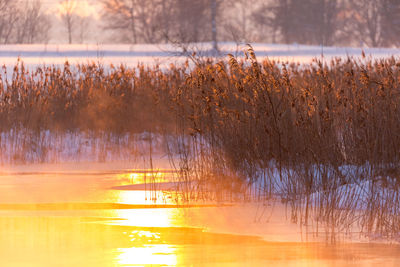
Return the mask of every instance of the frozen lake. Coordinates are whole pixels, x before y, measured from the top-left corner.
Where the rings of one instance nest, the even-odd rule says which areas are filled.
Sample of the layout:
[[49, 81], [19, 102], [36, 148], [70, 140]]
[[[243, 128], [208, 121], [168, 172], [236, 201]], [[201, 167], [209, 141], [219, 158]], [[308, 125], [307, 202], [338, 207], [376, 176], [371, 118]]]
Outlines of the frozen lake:
[[[290, 222], [290, 210], [279, 201], [273, 200], [267, 203], [219, 202], [198, 202], [185, 206], [175, 200], [174, 184], [175, 174], [166, 164], [156, 166], [156, 172], [124, 162], [120, 164], [102, 164], [88, 163], [53, 165], [0, 166], [0, 265], [9, 266], [232, 266], [377, 266], [400, 266], [400, 245], [368, 242], [357, 231], [338, 237], [338, 244], [328, 244], [324, 230], [315, 231]], [[30, 70], [43, 65], [62, 65], [67, 61], [72, 64], [94, 62], [107, 66], [123, 64], [134, 68], [137, 64], [158, 65], [163, 69], [173, 63], [184, 63], [187, 58], [182, 52], [182, 47], [165, 45], [9, 45], [0, 47], [0, 61], [9, 76], [19, 57]], [[328, 60], [334, 57], [361, 56], [363, 49], [355, 48], [254, 44], [254, 49], [259, 59], [268, 58], [292, 62], [309, 63], [314, 58]], [[365, 49], [366, 58], [381, 58], [400, 55], [400, 49]], [[221, 56], [226, 58], [228, 53], [241, 57], [246, 46], [228, 43], [220, 45]], [[206, 55], [210, 47], [206, 43], [187, 48], [201, 56]], [[67, 151], [73, 151], [73, 137]], [[73, 159], [77, 157], [75, 152], [69, 154]], [[3, 149], [1, 158], [7, 156]], [[89, 155], [94, 155], [93, 150], [88, 150]]]
[[[355, 234], [356, 243], [340, 242], [334, 246], [323, 243], [323, 235], [316, 237], [301, 231], [297, 225], [288, 222], [286, 211], [280, 203], [271, 203], [267, 205], [236, 203], [197, 203], [187, 207], [178, 206], [167, 187], [157, 191], [157, 182], [174, 182], [174, 171], [161, 169], [156, 171], [131, 169], [124, 165], [95, 164], [43, 165], [2, 168], [0, 179], [0, 263], [5, 266], [265, 266], [273, 264], [279, 266], [377, 266], [397, 266], [400, 262], [400, 245], [362, 243]], [[152, 185], [156, 190], [150, 191]]]

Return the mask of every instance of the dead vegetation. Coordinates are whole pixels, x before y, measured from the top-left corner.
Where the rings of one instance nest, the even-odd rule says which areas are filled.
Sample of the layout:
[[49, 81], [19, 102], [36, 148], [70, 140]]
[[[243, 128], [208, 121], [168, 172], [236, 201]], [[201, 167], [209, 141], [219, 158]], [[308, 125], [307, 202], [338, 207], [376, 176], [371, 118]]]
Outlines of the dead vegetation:
[[12, 78], [3, 70], [0, 91], [0, 130], [4, 133], [25, 131], [27, 140], [15, 143], [16, 149], [46, 131], [56, 134], [80, 132], [106, 136], [118, 143], [119, 137], [148, 132], [164, 137], [164, 151], [170, 155], [171, 162], [179, 172], [181, 181], [179, 190], [185, 192], [183, 200], [247, 200], [251, 199], [264, 200], [277, 196], [291, 208], [291, 219], [305, 225], [327, 225], [333, 231], [356, 228], [366, 232], [384, 234], [393, 239], [399, 233], [400, 125], [400, 64], [396, 58], [375, 60], [369, 59], [338, 58], [326, 63], [316, 60], [310, 64], [303, 65], [267, 60], [259, 62], [250, 46], [243, 61], [230, 56], [228, 61], [215, 62], [211, 60], [199, 61], [195, 67], [171, 65], [167, 70], [142, 66], [132, 69], [121, 66], [106, 67], [96, 64], [71, 66], [67, 63], [61, 68], [49, 66], [27, 72], [22, 62], [15, 66]]

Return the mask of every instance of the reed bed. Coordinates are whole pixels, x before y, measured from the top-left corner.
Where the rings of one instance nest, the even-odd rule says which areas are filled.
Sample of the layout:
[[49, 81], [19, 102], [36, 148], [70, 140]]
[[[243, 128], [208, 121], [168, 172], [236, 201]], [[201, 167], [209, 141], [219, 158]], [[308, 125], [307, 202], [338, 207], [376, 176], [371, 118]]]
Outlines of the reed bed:
[[179, 173], [179, 189], [185, 201], [198, 200], [267, 201], [272, 198], [278, 198], [290, 208], [290, 218], [302, 225], [328, 228], [331, 232], [359, 230], [364, 233], [396, 238], [400, 232], [399, 186], [400, 182], [400, 63], [395, 57], [375, 60], [364, 57], [360, 59], [334, 59], [330, 62], [314, 61], [308, 65], [267, 60], [259, 62], [250, 45], [242, 61], [230, 56], [228, 60], [217, 61], [209, 59], [196, 61], [195, 67], [188, 63], [180, 66], [171, 65], [168, 69], [138, 65], [135, 69], [122, 66], [105, 66], [95, 63], [70, 66], [67, 62], [63, 67], [45, 66], [27, 72], [22, 62], [16, 65], [12, 74], [8, 74], [4, 67], [0, 85], [0, 132], [5, 133], [24, 133], [25, 141], [14, 142], [14, 150], [26, 152], [31, 146], [23, 145], [30, 142], [43, 143], [42, 147], [50, 146], [41, 137], [45, 131], [55, 135], [70, 133], [85, 133], [94, 136], [108, 136], [115, 141], [127, 135], [132, 137], [144, 132], [150, 133], [147, 147], [150, 157], [158, 149], [153, 146], [153, 135], [162, 137], [164, 142], [157, 142]]

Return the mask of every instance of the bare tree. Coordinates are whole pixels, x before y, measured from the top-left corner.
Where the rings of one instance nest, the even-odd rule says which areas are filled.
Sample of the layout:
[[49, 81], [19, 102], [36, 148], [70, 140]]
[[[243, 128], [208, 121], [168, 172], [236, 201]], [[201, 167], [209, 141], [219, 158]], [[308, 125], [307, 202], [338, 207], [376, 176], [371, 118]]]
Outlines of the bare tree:
[[[159, 42], [163, 39], [166, 40], [169, 38], [163, 37], [163, 32], [167, 32], [167, 37], [169, 34], [169, 30], [171, 23], [172, 16], [171, 9], [172, 0], [102, 0], [103, 12], [102, 11], [103, 28], [107, 30], [113, 30], [122, 42], [136, 43], [141, 42], [152, 43]], [[161, 29], [169, 29], [165, 31]]]
[[19, 14], [15, 29], [15, 42], [18, 43], [42, 43], [40, 42], [47, 43], [49, 40], [49, 31], [51, 27], [51, 24], [47, 15], [43, 13], [42, 9], [42, 5], [40, 0], [33, 1], [35, 2], [26, 1], [25, 5], [21, 5], [18, 11]]
[[[166, 28], [170, 26], [169, 22], [171, 18], [172, 13], [168, 13], [168, 1], [163, 0], [161, 1], [156, 1], [140, 0], [136, 8], [136, 15], [138, 24], [139, 32], [141, 40], [147, 43], [157, 43], [162, 41], [163, 37], [162, 32], [167, 32]], [[159, 22], [161, 21], [166, 22], [165, 25]]]
[[103, 6], [102, 18], [104, 22], [104, 29], [109, 30], [118, 31], [122, 37], [122, 41], [127, 41], [133, 43], [138, 43], [137, 30], [137, 24], [135, 12], [136, 0], [102, 0], [101, 2]]
[[356, 42], [357, 45], [364, 44], [371, 47], [400, 45], [400, 2], [397, 0], [378, 0], [374, 1], [364, 0], [347, 0], [345, 3], [345, 7], [342, 18], [343, 24], [343, 34], [347, 42]]
[[[260, 23], [268, 23], [275, 32], [279, 33], [283, 42], [290, 43], [294, 42], [308, 44], [328, 45], [333, 44], [338, 27], [339, 0], [304, 0], [300, 1], [292, 0], [276, 0], [267, 5], [261, 5], [259, 10], [253, 13]], [[269, 13], [266, 12], [270, 9]]]
[[80, 16], [76, 15], [75, 20], [77, 26], [76, 35], [78, 42], [82, 44], [88, 36], [90, 34], [90, 30], [91, 22], [95, 21], [94, 20], [92, 16], [87, 17], [85, 16]]
[[16, 22], [17, 24], [18, 18], [18, 11], [17, 4], [15, 1], [9, 0], [0, 0], [0, 42], [4, 44], [6, 44], [12, 42], [12, 35]]
[[72, 45], [73, 37], [73, 31], [76, 23], [75, 18], [75, 13], [77, 5], [76, 1], [72, 0], [65, 0], [61, 3], [60, 7], [60, 11], [61, 19], [65, 26], [67, 31], [68, 37], [68, 43]]
[[271, 4], [272, 3], [263, 3], [256, 8], [251, 14], [251, 18], [254, 24], [256, 32], [256, 41], [263, 41], [267, 40], [276, 43], [277, 41], [277, 37], [279, 33], [279, 24], [275, 17], [274, 12], [275, 10]]
[[210, 0], [198, 0], [194, 2], [189, 0], [174, 0], [174, 10], [172, 18], [173, 24], [173, 30], [170, 34], [170, 38], [175, 42], [185, 43], [198, 42], [205, 41], [210, 34], [211, 30], [208, 30], [208, 25], [210, 25], [210, 20], [208, 16], [208, 12], [210, 11]]
[[383, 0], [380, 11], [382, 17], [381, 21], [382, 39], [382, 44], [386, 46], [391, 46], [395, 45], [396, 46], [400, 45], [400, 1], [396, 0]]
[[183, 0], [102, 0], [103, 10], [102, 16], [104, 29], [111, 30], [118, 35], [121, 41], [134, 43], [143, 42], [149, 43], [166, 42], [197, 42], [206, 40], [207, 25], [210, 25], [207, 15], [210, 7], [209, 2], [215, 0], [197, 0], [197, 1]]
[[[253, 13], [257, 10], [259, 0], [230, 0], [228, 1], [223, 1], [223, 9], [228, 11], [227, 15], [223, 15], [223, 23], [224, 27], [221, 29], [229, 39], [232, 39], [237, 42], [244, 42], [248, 43], [252, 41], [252, 36], [255, 32], [253, 28], [255, 24], [260, 21], [254, 21]], [[222, 18], [219, 19], [222, 20]]]
[[159, 14], [158, 12], [158, 16], [157, 21], [161, 24], [158, 28], [163, 39], [165, 43], [169, 43], [169, 37], [173, 29], [172, 28], [174, 23], [172, 22], [171, 18], [173, 17], [174, 7], [174, 0], [160, 0], [160, 7], [161, 9]]
[[65, 28], [67, 33], [68, 43], [71, 44], [75, 42], [83, 43], [85, 39], [90, 33], [90, 28], [94, 22], [94, 17], [91, 5], [86, 2], [81, 2], [77, 0], [64, 0], [60, 5], [59, 10], [59, 14], [61, 22]]
[[217, 10], [218, 6], [217, 4], [217, 0], [210, 0], [211, 15], [212, 33], [212, 39], [213, 47], [214, 51], [218, 51], [217, 34], [217, 15], [218, 11]]
[[332, 45], [335, 40], [335, 35], [338, 29], [338, 20], [337, 20], [340, 7], [338, 0], [313, 0], [311, 2], [310, 9], [308, 13], [308, 17], [312, 17], [312, 14], [316, 14], [315, 19], [311, 22], [315, 31], [313, 34], [315, 43], [321, 45]]
[[354, 39], [369, 46], [374, 46], [372, 47], [380, 46], [382, 42], [381, 27], [381, 17], [380, 10], [381, 0], [376, 1], [364, 0], [353, 0], [347, 2], [346, 10], [347, 8], [346, 16], [347, 26], [344, 30], [348, 37], [348, 39]]

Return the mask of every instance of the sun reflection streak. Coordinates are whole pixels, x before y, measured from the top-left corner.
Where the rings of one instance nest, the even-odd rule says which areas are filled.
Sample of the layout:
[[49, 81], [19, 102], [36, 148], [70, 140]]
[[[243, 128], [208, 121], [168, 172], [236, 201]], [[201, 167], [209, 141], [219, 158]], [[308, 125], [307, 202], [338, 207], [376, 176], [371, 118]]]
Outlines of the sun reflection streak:
[[117, 258], [117, 263], [122, 266], [139, 265], [149, 265], [172, 266], [176, 266], [178, 263], [176, 249], [174, 246], [163, 244], [157, 245], [145, 245], [141, 247], [137, 247], [127, 248], [118, 249], [119, 254]]
[[[123, 219], [109, 222], [110, 224], [123, 226], [138, 227], [138, 229], [130, 231], [124, 233], [130, 240], [132, 247], [128, 248], [119, 248], [117, 251], [118, 255], [115, 259], [117, 266], [139, 266], [146, 265], [176, 266], [178, 263], [178, 253], [176, 247], [166, 244], [162, 236], [156, 229], [174, 227], [184, 227], [183, 219], [178, 210], [167, 208], [155, 208], [152, 209], [114, 210], [112, 216]], [[128, 204], [143, 204], [152, 205], [175, 204], [166, 194], [161, 191], [154, 190], [157, 183], [171, 181], [174, 177], [172, 172], [166, 171], [149, 172], [145, 171], [131, 172], [119, 175], [118, 179], [133, 184], [146, 184], [146, 190], [116, 190], [113, 192], [115, 201], [119, 203]], [[153, 226], [155, 229], [151, 230]]]
[[[112, 216], [122, 219], [110, 223], [127, 226], [150, 227], [179, 227], [183, 225], [183, 218], [179, 214], [178, 210], [167, 208], [157, 208], [153, 209], [148, 209], [114, 210]], [[125, 204], [155, 204], [159, 205], [168, 204], [173, 204], [173, 201], [169, 199], [163, 199], [162, 192], [158, 192], [158, 196], [157, 201], [146, 200], [145, 198], [148, 197], [148, 192], [142, 191], [115, 191], [117, 202]]]
[[119, 210], [115, 211], [115, 215], [122, 220], [114, 221], [110, 222], [110, 224], [115, 224], [124, 226], [147, 227], [179, 227], [179, 221], [174, 218], [175, 213], [173, 209], [142, 209], [138, 210]]
[[156, 171], [152, 170], [130, 170], [132, 171], [122, 174], [118, 175], [118, 178], [124, 180], [124, 179], [128, 180], [132, 184], [153, 183], [165, 182], [169, 182], [174, 180], [176, 173], [176, 171], [172, 170], [160, 170]]

